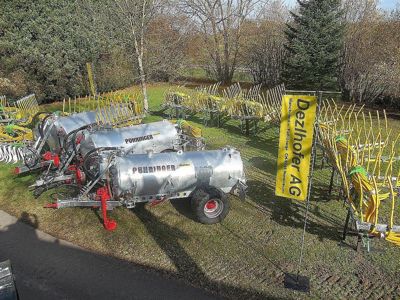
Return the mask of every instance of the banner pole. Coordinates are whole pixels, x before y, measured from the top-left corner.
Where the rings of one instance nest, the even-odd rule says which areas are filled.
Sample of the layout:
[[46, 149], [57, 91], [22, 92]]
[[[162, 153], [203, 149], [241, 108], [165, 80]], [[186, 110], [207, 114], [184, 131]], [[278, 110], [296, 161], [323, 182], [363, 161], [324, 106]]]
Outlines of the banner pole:
[[301, 243], [301, 248], [297, 277], [299, 276], [300, 270], [302, 266], [304, 251], [304, 246], [305, 236], [307, 224], [308, 215], [310, 203], [311, 189], [312, 185], [312, 181], [314, 169], [316, 152], [316, 148], [317, 132], [318, 128], [319, 112], [319, 107], [321, 100], [322, 96], [321, 98], [322, 93], [318, 91], [317, 109], [316, 120], [314, 126], [314, 139], [312, 145], [312, 154], [310, 170], [309, 177], [309, 181], [307, 198], [306, 203], [306, 209], [302, 236]]
[[317, 135], [319, 118], [319, 106], [321, 102], [322, 98], [322, 92], [318, 91], [316, 118], [314, 122], [313, 131], [314, 131], [312, 147], [311, 152], [311, 162], [309, 176], [307, 195], [306, 202], [306, 209], [305, 213], [303, 230], [301, 240], [301, 245], [300, 256], [295, 280], [293, 283], [293, 278], [290, 274], [286, 274], [285, 283], [285, 287], [305, 292], [309, 292], [310, 288], [310, 284], [308, 278], [304, 276], [300, 276], [300, 272], [302, 268], [303, 260], [304, 256], [305, 238], [310, 202], [312, 182], [313, 175], [315, 162], [316, 152]]

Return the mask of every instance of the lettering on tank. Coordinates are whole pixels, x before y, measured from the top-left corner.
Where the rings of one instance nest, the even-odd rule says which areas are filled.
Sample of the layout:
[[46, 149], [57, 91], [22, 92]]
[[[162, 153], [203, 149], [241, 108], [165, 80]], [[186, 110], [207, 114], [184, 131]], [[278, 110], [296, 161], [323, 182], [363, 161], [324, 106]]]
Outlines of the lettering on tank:
[[132, 170], [134, 174], [153, 173], [169, 171], [174, 171], [176, 170], [176, 166], [174, 165], [158, 165], [156, 166], [149, 166], [133, 167]]
[[151, 140], [153, 139], [153, 135], [147, 135], [145, 136], [130, 138], [125, 139], [125, 142], [126, 144], [139, 142], [147, 140]]

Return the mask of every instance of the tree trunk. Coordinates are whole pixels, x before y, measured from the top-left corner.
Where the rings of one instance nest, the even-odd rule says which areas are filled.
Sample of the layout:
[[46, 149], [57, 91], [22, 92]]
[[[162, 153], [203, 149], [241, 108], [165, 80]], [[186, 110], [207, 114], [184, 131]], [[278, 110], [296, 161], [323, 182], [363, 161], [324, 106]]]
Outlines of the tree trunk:
[[140, 52], [138, 56], [139, 72], [140, 73], [142, 90], [144, 98], [143, 103], [144, 101], [144, 109], [147, 113], [149, 108], [148, 105], [147, 88], [146, 84], [146, 80], [144, 71], [143, 66], [144, 44], [144, 31], [146, 15], [146, 8], [147, 2], [148, 1], [144, 0], [142, 4], [142, 16], [141, 25], [140, 46]]
[[130, 22], [132, 34], [134, 45], [135, 50], [138, 63], [139, 73], [141, 83], [142, 91], [144, 98], [143, 103], [145, 112], [148, 112], [148, 108], [149, 108], [148, 104], [147, 89], [145, 74], [143, 66], [143, 55], [144, 51], [143, 44], [143, 34], [141, 37], [141, 44], [140, 48], [139, 46], [136, 33], [133, 22], [131, 19]]
[[138, 55], [137, 57], [138, 61], [139, 71], [141, 83], [142, 91], [144, 98], [143, 103], [145, 112], [148, 112], [149, 107], [148, 104], [147, 88], [144, 70], [143, 67], [143, 65], [142, 56]]

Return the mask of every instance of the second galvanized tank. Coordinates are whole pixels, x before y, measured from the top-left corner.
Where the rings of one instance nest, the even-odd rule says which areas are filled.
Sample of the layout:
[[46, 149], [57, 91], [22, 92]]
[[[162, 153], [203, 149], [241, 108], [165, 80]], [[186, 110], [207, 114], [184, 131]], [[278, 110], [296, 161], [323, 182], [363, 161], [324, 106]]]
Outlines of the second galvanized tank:
[[80, 152], [83, 158], [91, 151], [94, 149], [99, 149], [109, 147], [128, 149], [134, 153], [145, 153], [148, 151], [159, 152], [167, 150], [180, 150], [178, 148], [180, 141], [178, 128], [173, 124], [166, 120], [162, 121], [137, 125], [122, 128], [110, 129], [104, 129], [92, 132], [89, 132], [80, 145]]

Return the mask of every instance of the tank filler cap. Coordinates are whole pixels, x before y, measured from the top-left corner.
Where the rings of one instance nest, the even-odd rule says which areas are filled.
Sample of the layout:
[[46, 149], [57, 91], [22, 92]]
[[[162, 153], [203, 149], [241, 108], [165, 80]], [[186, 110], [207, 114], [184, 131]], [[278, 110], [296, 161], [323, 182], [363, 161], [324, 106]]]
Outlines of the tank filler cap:
[[182, 155], [184, 153], [182, 152], [184, 151], [181, 150], [177, 151], [178, 156], [179, 155]]

